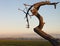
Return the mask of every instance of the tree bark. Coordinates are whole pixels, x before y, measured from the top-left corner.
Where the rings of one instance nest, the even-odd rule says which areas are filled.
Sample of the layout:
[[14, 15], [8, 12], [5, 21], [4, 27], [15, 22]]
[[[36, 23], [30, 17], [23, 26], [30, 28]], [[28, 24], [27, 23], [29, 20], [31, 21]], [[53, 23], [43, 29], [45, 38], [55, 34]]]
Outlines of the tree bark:
[[42, 29], [44, 25], [43, 19], [41, 15], [38, 13], [35, 15], [37, 17], [39, 21], [39, 25], [38, 26], [34, 28], [34, 32], [35, 32], [42, 37], [47, 40], [54, 46], [60, 46], [58, 43], [58, 41], [50, 35], [42, 31]]

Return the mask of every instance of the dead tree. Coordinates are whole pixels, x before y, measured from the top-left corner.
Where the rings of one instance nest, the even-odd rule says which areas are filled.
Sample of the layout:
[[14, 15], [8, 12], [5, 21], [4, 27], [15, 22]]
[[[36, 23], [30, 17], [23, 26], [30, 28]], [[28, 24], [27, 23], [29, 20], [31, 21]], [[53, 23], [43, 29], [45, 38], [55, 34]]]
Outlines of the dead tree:
[[[42, 31], [42, 29], [45, 23], [43, 21], [43, 17], [38, 13], [38, 9], [39, 11], [40, 6], [49, 5], [54, 5], [54, 6], [56, 10], [56, 5], [60, 2], [56, 2], [52, 3], [48, 1], [44, 1], [46, 2], [39, 2], [32, 5], [31, 6], [28, 10], [26, 14], [26, 19], [28, 14], [29, 14], [29, 9], [31, 11], [33, 15], [34, 15], [38, 18], [39, 22], [39, 25], [38, 26], [34, 28], [34, 31], [39, 35], [50, 42], [53, 46], [60, 46], [58, 43], [58, 42], [55, 38], [48, 34]], [[34, 7], [33, 8], [33, 9], [30, 8]], [[25, 3], [25, 5], [26, 5], [26, 4]]]

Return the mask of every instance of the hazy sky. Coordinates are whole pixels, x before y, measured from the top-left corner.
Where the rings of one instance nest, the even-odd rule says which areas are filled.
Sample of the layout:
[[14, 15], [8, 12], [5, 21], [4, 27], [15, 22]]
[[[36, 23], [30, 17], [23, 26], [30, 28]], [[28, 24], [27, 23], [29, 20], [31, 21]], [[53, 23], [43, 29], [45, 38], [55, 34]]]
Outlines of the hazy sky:
[[[25, 14], [24, 13], [18, 10], [18, 8], [24, 9], [25, 8], [23, 4], [26, 3], [27, 4], [31, 4], [31, 5], [37, 2], [42, 1], [44, 0], [0, 0], [0, 35], [5, 34], [10, 34], [8, 35], [12, 34], [16, 34], [14, 35], [19, 34], [23, 34], [28, 33], [26, 34], [30, 33], [34, 33], [33, 28], [37, 26], [38, 24], [38, 20], [34, 15], [30, 20], [29, 18], [30, 22], [30, 28], [29, 29], [27, 28], [26, 27], [27, 24], [25, 18], [24, 20]], [[45, 23], [45, 25], [43, 29], [45, 32], [50, 33], [60, 34], [60, 3], [58, 4], [56, 9], [53, 8], [55, 7], [50, 5], [48, 6], [49, 5], [43, 6], [41, 7], [39, 11], [39, 13], [43, 16]], [[60, 0], [49, 0], [52, 2], [60, 2]]]

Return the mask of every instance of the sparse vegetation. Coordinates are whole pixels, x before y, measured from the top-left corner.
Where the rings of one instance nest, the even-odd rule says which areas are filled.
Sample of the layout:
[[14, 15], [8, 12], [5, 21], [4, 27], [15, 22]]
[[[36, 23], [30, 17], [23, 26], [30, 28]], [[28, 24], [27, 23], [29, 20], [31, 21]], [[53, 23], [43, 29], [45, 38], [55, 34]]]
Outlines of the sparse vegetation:
[[52, 46], [48, 41], [40, 40], [0, 40], [0, 46]]

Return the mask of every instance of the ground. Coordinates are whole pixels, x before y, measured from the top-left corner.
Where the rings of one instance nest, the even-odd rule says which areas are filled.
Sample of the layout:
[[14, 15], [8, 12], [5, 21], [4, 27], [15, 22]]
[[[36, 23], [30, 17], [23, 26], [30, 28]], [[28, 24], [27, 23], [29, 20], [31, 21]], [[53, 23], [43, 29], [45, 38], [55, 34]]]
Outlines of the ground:
[[0, 46], [52, 46], [48, 41], [42, 40], [0, 40]]

